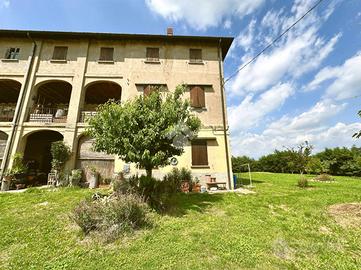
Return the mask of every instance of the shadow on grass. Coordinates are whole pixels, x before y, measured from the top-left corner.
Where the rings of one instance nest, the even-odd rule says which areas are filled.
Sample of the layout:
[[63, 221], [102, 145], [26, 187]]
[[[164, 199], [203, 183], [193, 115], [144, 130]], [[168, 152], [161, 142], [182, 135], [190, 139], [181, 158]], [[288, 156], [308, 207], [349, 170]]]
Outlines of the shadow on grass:
[[[241, 177], [237, 177], [237, 186], [248, 185], [250, 185], [250, 180], [249, 178]], [[264, 181], [258, 180], [256, 180], [252, 179], [252, 183], [264, 183]]]
[[208, 208], [212, 206], [215, 203], [223, 200], [222, 194], [195, 193], [191, 193], [187, 194], [181, 193], [182, 194], [177, 194], [171, 199], [170, 204], [171, 205], [167, 210], [163, 212], [163, 214], [176, 217], [180, 217], [186, 214], [190, 211], [204, 212]]

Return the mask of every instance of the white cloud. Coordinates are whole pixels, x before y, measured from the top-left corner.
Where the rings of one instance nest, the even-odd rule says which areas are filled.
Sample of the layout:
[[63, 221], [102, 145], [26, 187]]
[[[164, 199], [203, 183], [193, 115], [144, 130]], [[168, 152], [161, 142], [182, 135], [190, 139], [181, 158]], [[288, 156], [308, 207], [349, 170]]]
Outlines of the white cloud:
[[228, 19], [233, 15], [237, 15], [241, 17], [251, 13], [263, 4], [264, 0], [221, 0], [223, 1], [217, 0], [145, 0], [148, 7], [155, 13], [171, 21], [177, 22], [183, 20], [191, 27], [198, 30], [204, 30], [210, 27], [214, 27], [220, 25], [225, 17]]
[[291, 85], [287, 83], [283, 84], [279, 84], [275, 86], [269, 90], [261, 94], [259, 98], [255, 101], [253, 95], [248, 95], [239, 105], [235, 106], [230, 106], [228, 110], [228, 116], [230, 127], [232, 132], [236, 132], [250, 128], [258, 125], [261, 120], [269, 113], [281, 107], [285, 100], [292, 95], [294, 91]]
[[0, 8], [9, 8], [10, 6], [10, 0], [0, 0]]
[[326, 147], [330, 148], [337, 147], [342, 147], [344, 146], [349, 147], [358, 143], [358, 140], [351, 137], [355, 132], [361, 129], [361, 123], [354, 123], [348, 124], [342, 123], [338, 123], [333, 126], [326, 128], [321, 131], [306, 134], [273, 136], [262, 134], [245, 133], [231, 140], [232, 146], [232, 155], [245, 155], [257, 158], [261, 157], [261, 156], [272, 152], [276, 149], [282, 150], [284, 146], [295, 146], [307, 140], [313, 145], [315, 146], [314, 153], [321, 151]]
[[361, 64], [361, 52], [358, 52], [356, 55], [346, 60], [343, 65], [334, 67], [326, 67], [317, 73], [313, 81], [312, 80], [306, 88], [306, 91], [316, 90], [321, 84], [328, 81], [330, 84], [326, 89], [325, 93], [324, 98], [329, 99], [344, 100], [361, 94], [361, 74], [360, 70]]
[[263, 133], [266, 135], [284, 135], [299, 134], [303, 134], [315, 131], [322, 129], [325, 121], [335, 116], [345, 108], [346, 104], [334, 104], [327, 102], [319, 102], [309, 110], [298, 115], [292, 118], [287, 116], [283, 116], [282, 118], [275, 122], [271, 123], [267, 129]]
[[[230, 89], [232, 95], [245, 95], [246, 93], [263, 91], [275, 84], [280, 82], [283, 78], [294, 79], [319, 67], [322, 62], [333, 50], [341, 35], [340, 33], [328, 40], [320, 36], [318, 32], [323, 23], [333, 9], [328, 8], [328, 12], [324, 14], [311, 13], [268, 51], [260, 56], [251, 64], [239, 73], [231, 82]], [[267, 12], [260, 24], [259, 30], [256, 34], [254, 27], [255, 22], [252, 20], [246, 30], [242, 31], [236, 40], [236, 46], [243, 48], [246, 53], [242, 58], [243, 61], [241, 66], [250, 59], [255, 53], [267, 44], [288, 27], [308, 9], [311, 1], [296, 0], [292, 9], [292, 13], [288, 16], [284, 15], [284, 10]]]
[[226, 29], [230, 29], [232, 25], [232, 21], [230, 19], [226, 19], [224, 22], [223, 27]]
[[256, 158], [269, 153], [276, 149], [280, 150], [285, 146], [294, 146], [307, 140], [316, 147], [315, 151], [321, 151], [325, 147], [350, 146], [358, 142], [351, 137], [355, 132], [361, 128], [361, 123], [354, 123], [350, 124], [338, 123], [333, 126], [327, 124], [328, 120], [333, 118], [345, 108], [346, 104], [335, 104], [327, 102], [319, 102], [307, 111], [300, 114], [294, 117], [283, 116], [277, 121], [269, 125], [262, 133], [258, 134], [243, 132], [231, 132], [232, 153], [235, 155], [248, 155]]

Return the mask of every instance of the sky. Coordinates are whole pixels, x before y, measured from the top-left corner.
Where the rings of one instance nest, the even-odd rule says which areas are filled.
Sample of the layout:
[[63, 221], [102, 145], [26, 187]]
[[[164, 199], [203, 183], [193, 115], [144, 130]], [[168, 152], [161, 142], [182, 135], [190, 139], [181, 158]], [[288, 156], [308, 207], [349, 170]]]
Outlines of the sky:
[[[361, 108], [361, 0], [324, 0], [321, 4], [268, 50], [226, 83], [227, 109], [231, 135], [231, 149], [233, 155], [245, 155], [258, 158], [275, 150], [295, 146], [307, 140], [314, 146], [315, 153], [327, 147], [361, 145], [361, 140], [352, 139], [352, 134], [361, 129], [361, 118], [356, 114]], [[165, 34], [167, 27], [172, 26], [176, 35], [233, 36], [235, 39], [224, 63], [225, 79], [229, 78], [235, 71], [259, 52], [319, 0], [128, 0], [30, 0], [0, 0], [0, 29], [9, 29], [50, 30], [156, 34]]]

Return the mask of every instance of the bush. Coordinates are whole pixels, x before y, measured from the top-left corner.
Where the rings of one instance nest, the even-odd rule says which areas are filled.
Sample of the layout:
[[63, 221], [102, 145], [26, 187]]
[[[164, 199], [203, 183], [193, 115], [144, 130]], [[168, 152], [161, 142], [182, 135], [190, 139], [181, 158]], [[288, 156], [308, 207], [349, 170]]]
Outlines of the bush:
[[83, 201], [75, 208], [71, 217], [74, 222], [80, 227], [85, 234], [87, 234], [93, 231], [100, 233], [105, 240], [108, 241], [114, 240], [120, 236], [134, 231], [134, 230], [142, 228], [151, 224], [151, 212], [149, 207], [144, 203], [142, 198], [135, 194], [123, 194], [121, 195], [113, 195], [100, 198], [96, 200], [87, 200]]
[[305, 177], [302, 177], [298, 180], [297, 185], [298, 187], [303, 188], [307, 188], [309, 186], [308, 181], [309, 180]]
[[321, 174], [314, 179], [317, 181], [334, 181], [334, 177], [333, 179], [332, 176], [327, 174]]
[[118, 194], [123, 194], [134, 193], [143, 198], [144, 202], [148, 203], [151, 208], [158, 210], [165, 210], [169, 205], [170, 198], [176, 193], [180, 191], [180, 183], [179, 178], [166, 176], [162, 181], [155, 178], [142, 175], [141, 177], [136, 176], [132, 176], [126, 179], [115, 179], [112, 184], [114, 192]]

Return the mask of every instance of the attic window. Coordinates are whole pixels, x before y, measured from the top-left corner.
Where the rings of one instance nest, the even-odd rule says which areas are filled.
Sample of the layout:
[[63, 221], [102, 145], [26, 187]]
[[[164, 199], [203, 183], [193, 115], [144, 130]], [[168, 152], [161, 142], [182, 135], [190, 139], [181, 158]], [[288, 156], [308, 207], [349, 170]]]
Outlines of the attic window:
[[159, 48], [147, 48], [146, 51], [146, 61], [151, 62], [159, 62]]
[[55, 46], [54, 49], [52, 60], [63, 60], [65, 61], [67, 57], [68, 47], [64, 46]]
[[190, 63], [201, 63], [203, 62], [202, 57], [202, 49], [190, 49], [189, 52]]
[[111, 61], [115, 60], [113, 58], [114, 52], [114, 48], [104, 47], [103, 46], [100, 50], [100, 55], [99, 60], [102, 61]]
[[12, 60], [18, 60], [19, 58], [20, 48], [10, 48], [6, 51], [5, 58], [5, 59]]

